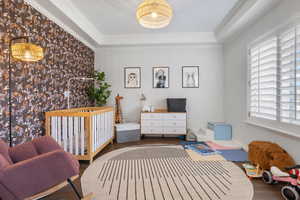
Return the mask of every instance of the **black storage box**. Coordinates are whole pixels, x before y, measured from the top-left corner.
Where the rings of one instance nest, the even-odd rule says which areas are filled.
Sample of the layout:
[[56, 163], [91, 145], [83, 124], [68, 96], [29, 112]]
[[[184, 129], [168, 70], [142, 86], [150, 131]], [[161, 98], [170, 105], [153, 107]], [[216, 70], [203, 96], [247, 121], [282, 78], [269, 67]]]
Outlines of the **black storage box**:
[[186, 98], [168, 98], [167, 100], [167, 104], [168, 112], [186, 112]]

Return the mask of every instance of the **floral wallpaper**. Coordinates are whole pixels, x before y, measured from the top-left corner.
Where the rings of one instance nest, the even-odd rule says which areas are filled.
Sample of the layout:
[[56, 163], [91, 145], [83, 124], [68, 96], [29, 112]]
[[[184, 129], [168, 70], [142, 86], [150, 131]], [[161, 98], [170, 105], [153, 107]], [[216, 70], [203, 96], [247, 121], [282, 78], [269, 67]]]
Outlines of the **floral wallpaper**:
[[[44, 115], [46, 111], [61, 109], [67, 108], [67, 98], [65, 98], [64, 93], [67, 89], [67, 83], [70, 78], [75, 77], [90, 77], [94, 69], [94, 52], [83, 44], [22, 0], [0, 0], [0, 100], [0, 138], [8, 142], [9, 121], [8, 96], [8, 81], [9, 39], [21, 36], [29, 36], [31, 42], [39, 45], [44, 48], [45, 57], [41, 61], [34, 63], [29, 63], [17, 61], [12, 61], [12, 67], [13, 71], [12, 75], [13, 85], [12, 89], [13, 131], [13, 144], [19, 144], [44, 134], [45, 130], [44, 128], [45, 124]], [[91, 106], [86, 93], [86, 89], [91, 83], [87, 82], [73, 81], [71, 91], [71, 105], [75, 107]]]

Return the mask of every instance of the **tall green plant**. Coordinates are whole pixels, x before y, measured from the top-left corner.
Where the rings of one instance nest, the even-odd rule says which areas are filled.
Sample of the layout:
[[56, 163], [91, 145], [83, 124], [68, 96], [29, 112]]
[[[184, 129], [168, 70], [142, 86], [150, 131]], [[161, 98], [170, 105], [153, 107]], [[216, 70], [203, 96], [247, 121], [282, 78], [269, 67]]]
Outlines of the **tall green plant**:
[[112, 86], [105, 82], [105, 74], [106, 73], [102, 72], [95, 71], [93, 77], [95, 79], [95, 83], [93, 86], [89, 87], [87, 92], [90, 100], [94, 101], [96, 104], [96, 106], [102, 106], [106, 104], [111, 92], [109, 89]]

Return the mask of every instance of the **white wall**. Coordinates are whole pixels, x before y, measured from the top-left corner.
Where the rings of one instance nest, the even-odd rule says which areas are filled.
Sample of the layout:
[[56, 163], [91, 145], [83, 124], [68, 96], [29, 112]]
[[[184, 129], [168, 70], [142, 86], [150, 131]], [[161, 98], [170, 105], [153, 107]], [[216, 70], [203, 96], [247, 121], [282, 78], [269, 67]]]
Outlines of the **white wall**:
[[225, 76], [225, 99], [224, 103], [225, 111], [225, 118], [229, 123], [233, 124], [234, 138], [244, 144], [247, 144], [253, 140], [264, 140], [276, 142], [281, 145], [300, 163], [299, 145], [300, 147], [300, 138], [298, 138], [279, 133], [245, 123], [247, 108], [246, 102], [247, 88], [247, 45], [262, 35], [268, 32], [280, 24], [285, 22], [294, 15], [300, 14], [300, 0], [282, 0], [279, 5], [273, 9], [257, 22], [246, 29], [241, 33], [225, 43], [224, 48]]
[[[188, 123], [189, 127], [198, 130], [200, 126], [204, 127], [208, 121], [224, 121], [223, 106], [223, 72], [223, 62], [222, 47], [218, 45], [188, 45], [186, 46], [178, 45], [176, 46], [142, 46], [120, 47], [107, 47], [99, 48], [96, 53], [96, 68], [106, 72], [108, 80], [112, 85], [113, 97], [118, 93], [126, 98], [122, 101], [122, 107], [124, 116], [127, 121], [138, 121], [141, 107], [140, 99], [141, 93], [145, 94], [149, 103], [159, 108], [166, 108], [165, 99], [169, 97], [187, 97], [188, 113], [189, 118]], [[183, 89], [181, 86], [182, 81], [181, 66], [200, 66], [200, 88], [196, 89]], [[152, 67], [156, 66], [170, 66], [170, 89], [152, 89]], [[124, 89], [124, 67], [138, 67], [142, 66], [142, 89]], [[111, 97], [110, 104], [115, 103]]]

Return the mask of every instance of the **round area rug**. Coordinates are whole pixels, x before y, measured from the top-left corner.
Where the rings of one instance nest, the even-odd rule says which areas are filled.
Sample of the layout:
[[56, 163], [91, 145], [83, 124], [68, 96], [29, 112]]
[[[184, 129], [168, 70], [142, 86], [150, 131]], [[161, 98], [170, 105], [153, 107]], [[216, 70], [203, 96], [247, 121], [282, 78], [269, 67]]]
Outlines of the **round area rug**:
[[253, 196], [253, 186], [242, 170], [232, 162], [224, 161], [193, 161], [181, 146], [144, 146], [140, 147], [131, 147], [113, 151], [102, 156], [86, 169], [81, 179], [82, 188], [85, 195], [93, 192], [97, 200], [251, 200]]

